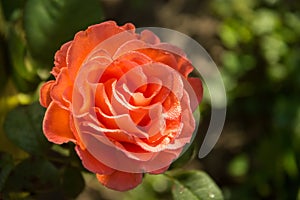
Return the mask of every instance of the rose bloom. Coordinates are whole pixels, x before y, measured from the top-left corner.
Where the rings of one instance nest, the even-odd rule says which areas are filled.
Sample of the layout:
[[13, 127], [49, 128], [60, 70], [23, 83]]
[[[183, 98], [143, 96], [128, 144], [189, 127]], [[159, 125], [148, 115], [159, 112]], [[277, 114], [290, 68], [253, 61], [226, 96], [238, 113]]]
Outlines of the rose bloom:
[[197, 108], [202, 96], [202, 85], [200, 79], [187, 77], [194, 69], [183, 52], [175, 46], [161, 42], [155, 34], [146, 30], [137, 35], [134, 25], [129, 23], [119, 27], [114, 21], [109, 21], [91, 26], [86, 30], [78, 32], [72, 41], [65, 43], [55, 55], [54, 67], [51, 72], [55, 79], [44, 83], [40, 90], [40, 104], [47, 108], [43, 123], [43, 131], [48, 140], [57, 144], [72, 142], [76, 145], [75, 149], [85, 168], [96, 174], [98, 180], [108, 188], [120, 191], [132, 189], [141, 183], [144, 173], [158, 174], [166, 171], [172, 162], [179, 157], [185, 145], [191, 142], [192, 136], [196, 126], [193, 111]]

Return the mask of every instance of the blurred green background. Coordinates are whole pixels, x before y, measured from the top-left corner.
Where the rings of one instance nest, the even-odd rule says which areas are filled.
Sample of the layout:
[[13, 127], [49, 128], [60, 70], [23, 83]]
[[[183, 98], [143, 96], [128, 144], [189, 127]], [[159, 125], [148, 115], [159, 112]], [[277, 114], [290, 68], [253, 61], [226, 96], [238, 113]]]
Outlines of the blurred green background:
[[[98, 185], [90, 174], [84, 174], [85, 188], [81, 175], [72, 167], [80, 165], [70, 150], [72, 146], [68, 144], [61, 147], [55, 145], [51, 147], [42, 137], [27, 138], [27, 135], [7, 136], [4, 132], [19, 132], [9, 128], [11, 123], [23, 125], [26, 130], [39, 132], [25, 125], [40, 120], [44, 110], [35, 104], [14, 111], [5, 118], [6, 114], [18, 105], [27, 105], [38, 99], [38, 88], [41, 82], [49, 79], [49, 72], [52, 67], [54, 53], [65, 42], [71, 40], [77, 31], [85, 29], [90, 25], [111, 19], [121, 25], [127, 22], [132, 22], [138, 27], [152, 26], [170, 28], [186, 34], [198, 41], [209, 53], [221, 71], [228, 95], [228, 105], [226, 123], [220, 139], [212, 152], [202, 160], [195, 157], [184, 165], [179, 162], [173, 166], [188, 169], [199, 169], [207, 172], [221, 189], [225, 199], [241, 200], [268, 199], [273, 200], [300, 199], [300, 2], [295, 0], [161, 0], [154, 1], [130, 0], [76, 0], [72, 1], [62, 0], [0, 0], [0, 152], [0, 190], [13, 183], [9, 183], [18, 172], [13, 166], [23, 160], [32, 159], [30, 163], [40, 169], [37, 174], [43, 177], [46, 171], [51, 174], [59, 173], [75, 179], [63, 181], [65, 186], [76, 181], [83, 184], [74, 186], [79, 190], [69, 190], [70, 197], [81, 199], [170, 199], [170, 184], [162, 175], [146, 177], [143, 185], [132, 191], [125, 193], [112, 192]], [[211, 116], [208, 102], [203, 102], [199, 134], [193, 149], [189, 151], [188, 157], [196, 154], [206, 131]], [[53, 161], [57, 166], [64, 152], [72, 161], [69, 168], [60, 168], [60, 172], [54, 171], [47, 161]], [[55, 181], [46, 176], [44, 180], [28, 187], [44, 186]], [[28, 148], [22, 139], [33, 141], [38, 140], [33, 148]], [[18, 115], [28, 116], [25, 121], [10, 122]], [[18, 199], [30, 199], [26, 193], [22, 194], [18, 193], [13, 198]], [[46, 160], [33, 163], [37, 156]], [[19, 166], [20, 170], [28, 170], [23, 161], [23, 166]], [[22, 186], [9, 186], [18, 191]], [[48, 148], [54, 150], [50, 156]], [[6, 126], [5, 131], [1, 128]]]

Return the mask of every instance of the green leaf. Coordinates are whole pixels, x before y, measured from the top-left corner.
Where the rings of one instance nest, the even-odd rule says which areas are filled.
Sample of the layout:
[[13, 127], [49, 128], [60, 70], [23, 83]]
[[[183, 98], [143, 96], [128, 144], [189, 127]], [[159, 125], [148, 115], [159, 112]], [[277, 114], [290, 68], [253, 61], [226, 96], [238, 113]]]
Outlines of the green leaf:
[[104, 18], [99, 0], [84, 0], [86, 1], [78, 0], [28, 0], [25, 7], [24, 21], [26, 36], [31, 53], [33, 57], [46, 64], [45, 66], [49, 68], [52, 67], [54, 53], [59, 49], [62, 44], [70, 40], [74, 37], [75, 33], [83, 29], [92, 24], [98, 23]]
[[[5, 153], [0, 153], [0, 190], [1, 192], [3, 188], [10, 173], [14, 166], [13, 164], [13, 160], [11, 156], [9, 154]], [[0, 198], [1, 200], [1, 196]]]
[[174, 174], [169, 174], [171, 175], [171, 179], [173, 182], [172, 192], [174, 200], [222, 200], [223, 198], [221, 190], [218, 187], [213, 181], [206, 173], [199, 171], [185, 171]]
[[27, 51], [25, 41], [23, 37], [24, 34], [22, 28], [20, 24], [20, 22], [18, 22], [10, 27], [8, 31], [8, 43], [9, 55], [12, 67], [12, 77], [15, 84], [18, 89], [22, 92], [29, 92], [34, 91], [40, 80], [37, 74], [37, 69], [29, 62], [29, 58], [27, 54], [26, 56]]
[[76, 198], [83, 190], [85, 185], [85, 183], [81, 173], [79, 169], [73, 167], [69, 167], [64, 170], [63, 177], [62, 187], [64, 194], [68, 197]]
[[50, 146], [50, 143], [46, 139], [42, 131], [42, 122], [45, 109], [41, 107], [37, 102], [28, 106], [21, 106], [16, 108], [8, 113], [5, 120], [4, 125], [4, 129], [7, 136], [12, 142], [22, 149], [29, 153], [37, 155], [43, 154]]
[[143, 182], [137, 187], [125, 193], [124, 194], [124, 200], [149, 200], [166, 199], [170, 199], [171, 193], [170, 189], [171, 183], [170, 179], [166, 176], [163, 174], [151, 175], [153, 174], [146, 174], [143, 178]]

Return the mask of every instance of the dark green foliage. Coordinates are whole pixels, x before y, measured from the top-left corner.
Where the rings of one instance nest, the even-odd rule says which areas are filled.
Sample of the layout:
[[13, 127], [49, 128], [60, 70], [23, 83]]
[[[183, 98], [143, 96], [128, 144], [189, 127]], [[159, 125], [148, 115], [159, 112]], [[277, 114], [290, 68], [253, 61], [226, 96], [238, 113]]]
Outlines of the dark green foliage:
[[32, 159], [27, 159], [23, 161], [15, 167], [7, 181], [5, 190], [10, 190], [8, 191], [14, 192], [29, 191], [37, 193], [50, 192], [54, 188], [58, 186], [59, 182], [59, 173], [55, 166], [46, 160], [42, 159], [30, 158]]
[[12, 157], [8, 154], [6, 153], [0, 152], [0, 194], [6, 183], [6, 181], [10, 173], [14, 166]]
[[[101, 8], [100, 1], [96, 0], [87, 0], [83, 1], [79, 0], [28, 0], [25, 7], [24, 14], [24, 24], [26, 37], [31, 54], [34, 58], [48, 65], [43, 66], [48, 69], [52, 68], [53, 56], [63, 43], [73, 39], [74, 35], [79, 31], [85, 29], [90, 25], [101, 22], [103, 15]], [[48, 41], [51, 37], [51, 42]]]
[[42, 126], [41, 126], [45, 110], [45, 109], [41, 107], [38, 103], [34, 103], [33, 105], [27, 106], [18, 107], [8, 113], [4, 125], [4, 129], [7, 136], [12, 142], [25, 151], [31, 154], [37, 155], [41, 155], [45, 153], [49, 149], [50, 145], [43, 134], [42, 130]]
[[72, 167], [68, 167], [63, 170], [62, 181], [62, 189], [65, 196], [74, 198], [80, 194], [84, 188], [85, 184], [85, 183], [80, 170], [77, 168]]

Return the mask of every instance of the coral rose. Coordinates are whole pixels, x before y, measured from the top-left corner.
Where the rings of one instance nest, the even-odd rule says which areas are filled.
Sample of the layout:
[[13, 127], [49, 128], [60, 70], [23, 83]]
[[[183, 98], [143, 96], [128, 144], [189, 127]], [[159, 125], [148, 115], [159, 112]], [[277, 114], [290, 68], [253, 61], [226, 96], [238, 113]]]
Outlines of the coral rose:
[[56, 79], [45, 82], [40, 91], [40, 102], [42, 106], [47, 107], [43, 123], [43, 131], [48, 140], [57, 144], [72, 142], [76, 144], [76, 151], [82, 161], [83, 166], [90, 171], [97, 174], [97, 178], [101, 183], [109, 188], [121, 191], [129, 190], [140, 184], [144, 173], [162, 173], [167, 170], [171, 163], [178, 158], [186, 144], [189, 144], [196, 126], [193, 114], [202, 96], [202, 85], [200, 79], [188, 77], [193, 68], [183, 52], [175, 46], [161, 42], [155, 34], [146, 30], [139, 34], [135, 32], [135, 26], [129, 23], [119, 27], [114, 21], [110, 21], [91, 26], [85, 31], [78, 32], [73, 40], [63, 45], [55, 56], [55, 65], [51, 72]]

